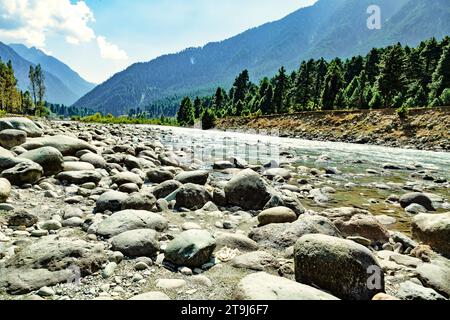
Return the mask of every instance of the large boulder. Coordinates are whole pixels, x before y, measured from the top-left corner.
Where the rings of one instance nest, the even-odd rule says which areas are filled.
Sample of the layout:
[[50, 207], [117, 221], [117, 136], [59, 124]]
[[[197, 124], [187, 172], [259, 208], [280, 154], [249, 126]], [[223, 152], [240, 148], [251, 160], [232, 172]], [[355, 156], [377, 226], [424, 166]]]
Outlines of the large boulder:
[[269, 187], [260, 175], [251, 169], [247, 169], [240, 172], [227, 183], [224, 189], [227, 201], [230, 204], [238, 206], [246, 210], [261, 210], [271, 198], [271, 192]]
[[28, 137], [39, 137], [43, 135], [43, 132], [34, 122], [27, 118], [15, 117], [10, 117], [8, 118], [0, 118], [0, 131], [2, 131], [8, 129], [13, 129], [20, 130], [26, 132]]
[[408, 193], [404, 195], [400, 198], [400, 204], [402, 208], [406, 208], [412, 204], [418, 204], [422, 206], [429, 211], [434, 211], [436, 210], [433, 205], [431, 200], [426, 194], [422, 193], [415, 192], [413, 193]]
[[283, 168], [273, 168], [266, 170], [263, 175], [269, 179], [271, 179], [271, 181], [274, 177], [279, 176], [286, 180], [288, 180], [292, 177], [292, 173], [288, 170]]
[[105, 159], [101, 156], [97, 154], [90, 152], [86, 152], [88, 153], [83, 154], [80, 158], [81, 161], [86, 162], [91, 164], [96, 168], [105, 168], [107, 167], [107, 163]]
[[178, 208], [199, 209], [203, 207], [207, 203], [212, 200], [211, 194], [207, 191], [205, 187], [195, 184], [189, 183], [182, 186], [179, 190], [176, 195], [176, 205]]
[[289, 223], [293, 222], [297, 220], [297, 216], [295, 212], [289, 208], [285, 207], [275, 207], [262, 211], [258, 216], [259, 225], [262, 226], [273, 223]]
[[142, 193], [136, 192], [137, 193], [132, 193], [122, 204], [122, 209], [124, 210], [129, 209], [140, 210], [144, 210], [151, 211], [154, 206], [156, 203], [156, 198], [151, 194]]
[[450, 258], [450, 212], [446, 213], [440, 214], [420, 214], [414, 217], [412, 221], [412, 230], [413, 238], [431, 246], [432, 248]]
[[418, 284], [411, 281], [406, 281], [401, 283], [396, 295], [399, 298], [403, 300], [446, 300], [446, 298], [434, 290], [430, 288], [426, 288]]
[[339, 299], [329, 294], [310, 286], [293, 281], [282, 277], [276, 276], [263, 272], [251, 274], [242, 279], [239, 283], [235, 293], [235, 298], [238, 300], [314, 300], [339, 300]]
[[182, 183], [178, 181], [174, 180], [170, 180], [163, 182], [153, 188], [152, 192], [157, 199], [165, 198], [166, 197], [171, 194], [182, 186]]
[[56, 149], [52, 147], [44, 147], [36, 149], [26, 152], [22, 153], [19, 158], [27, 159], [37, 163], [42, 166], [45, 175], [53, 175], [57, 174], [63, 170], [63, 161], [64, 163], [63, 155]]
[[75, 280], [76, 273], [80, 276], [85, 276], [98, 271], [107, 260], [107, 257], [103, 248], [97, 245], [80, 240], [74, 239], [61, 239], [45, 238], [35, 241], [10, 258], [0, 269], [0, 286], [5, 287], [8, 292], [19, 294], [27, 293], [45, 286], [51, 286], [62, 282], [66, 282], [71, 279]]
[[384, 292], [384, 274], [375, 257], [370, 250], [363, 246], [352, 241], [326, 235], [316, 234], [310, 234], [302, 237], [296, 242], [294, 250], [295, 268], [295, 276], [297, 281], [302, 283], [314, 285], [331, 293], [342, 299], [359, 300], [369, 300], [379, 292]]
[[97, 229], [97, 234], [104, 237], [112, 237], [127, 231], [139, 229], [151, 229], [162, 232], [168, 228], [168, 223], [166, 219], [158, 214], [152, 212], [140, 210], [123, 210], [113, 214], [98, 224]]
[[89, 170], [87, 171], [66, 171], [62, 172], [57, 175], [56, 174], [56, 179], [64, 183], [69, 184], [81, 185], [85, 183], [91, 182], [97, 184], [99, 183], [102, 178], [102, 175], [98, 172], [94, 170]]
[[95, 148], [85, 141], [73, 137], [62, 135], [58, 135], [54, 136], [50, 136], [30, 139], [21, 146], [28, 150], [38, 149], [39, 148], [48, 146], [53, 147], [57, 149], [65, 156], [75, 156], [78, 151], [83, 150], [89, 150], [93, 152], [97, 152]]
[[24, 227], [30, 227], [37, 223], [39, 218], [35, 215], [26, 211], [20, 211], [13, 213], [8, 219], [8, 225], [10, 226], [19, 227], [23, 226]]
[[254, 241], [246, 236], [242, 234], [236, 233], [227, 233], [223, 232], [216, 235], [215, 234], [217, 249], [225, 247], [232, 249], [237, 249], [242, 252], [258, 251], [258, 243]]
[[302, 236], [308, 234], [324, 234], [337, 237], [340, 237], [340, 233], [330, 220], [324, 217], [319, 216], [301, 215], [298, 220], [292, 223], [276, 224], [271, 224], [253, 229], [249, 234], [249, 238], [258, 243], [260, 247], [268, 247], [280, 250], [282, 250], [294, 245], [297, 240]]
[[210, 174], [206, 171], [200, 170], [197, 171], [183, 172], [175, 176], [174, 180], [178, 181], [183, 184], [192, 183], [194, 184], [205, 185], [208, 179], [209, 175]]
[[149, 170], [146, 174], [147, 176], [147, 180], [152, 183], [161, 183], [168, 180], [172, 180], [174, 178], [174, 174], [171, 172], [167, 170], [160, 168], [156, 169], [153, 169]]
[[0, 178], [0, 203], [4, 203], [9, 198], [11, 191], [11, 184], [8, 180], [4, 178]]
[[14, 185], [21, 186], [25, 184], [33, 184], [37, 182], [41, 178], [44, 173], [43, 168], [38, 164], [32, 161], [23, 159], [24, 160], [19, 162], [14, 166], [5, 170], [1, 173], [1, 177], [5, 178], [10, 181], [10, 183]]
[[104, 193], [97, 199], [96, 203], [95, 212], [104, 212], [108, 210], [109, 211], [114, 212], [121, 211], [124, 203], [129, 197], [129, 195], [125, 193], [117, 191], [109, 191]]
[[389, 231], [368, 211], [356, 208], [348, 207], [340, 208], [327, 209], [320, 214], [330, 219], [340, 231], [343, 237], [354, 236], [358, 236], [366, 238], [377, 243], [386, 243], [389, 239]]
[[155, 230], [149, 229], [138, 229], [136, 230], [130, 230], [113, 237], [111, 240], [112, 250], [119, 251], [128, 257], [139, 257], [143, 256], [152, 257], [156, 255], [159, 250], [158, 234]]
[[273, 255], [265, 251], [255, 251], [253, 252], [245, 253], [237, 256], [231, 260], [231, 264], [234, 268], [249, 269], [249, 270], [262, 271], [269, 269], [277, 269], [281, 266]]
[[144, 182], [143, 181], [138, 175], [132, 172], [126, 171], [125, 172], [121, 172], [116, 174], [112, 177], [112, 182], [120, 186], [121, 185], [129, 183], [133, 183], [139, 186], [142, 186]]
[[0, 146], [1, 146], [9, 150], [10, 149], [14, 147], [18, 146], [26, 142], [27, 137], [27, 133], [25, 131], [13, 129], [8, 129], [0, 132]]
[[188, 230], [176, 236], [167, 246], [165, 250], [165, 258], [176, 265], [190, 267], [200, 267], [209, 261], [216, 246], [216, 242], [215, 240], [208, 231], [200, 230]]
[[417, 274], [420, 281], [427, 287], [429, 287], [448, 298], [450, 298], [450, 260], [439, 256], [432, 259], [431, 263], [423, 263], [419, 265], [416, 269]]

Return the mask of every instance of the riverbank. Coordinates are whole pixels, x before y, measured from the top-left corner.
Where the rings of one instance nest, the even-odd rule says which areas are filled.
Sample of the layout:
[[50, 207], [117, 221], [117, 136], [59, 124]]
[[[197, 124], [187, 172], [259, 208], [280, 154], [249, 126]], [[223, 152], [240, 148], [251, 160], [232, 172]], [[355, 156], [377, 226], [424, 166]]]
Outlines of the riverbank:
[[385, 146], [437, 151], [450, 151], [450, 107], [437, 108], [412, 109], [403, 117], [399, 117], [395, 109], [315, 112], [305, 112], [286, 115], [264, 116], [256, 118], [246, 118], [236, 117], [217, 120], [216, 128], [220, 130], [243, 130], [247, 129], [256, 130], [278, 130], [281, 137], [289, 137], [310, 140], [344, 142], [363, 144], [381, 145]]
[[[0, 299], [67, 300], [153, 300], [164, 299], [193, 300], [270, 299], [345, 300], [396, 299], [444, 300], [450, 297], [449, 199], [450, 179], [448, 172], [450, 154], [328, 142], [324, 143], [246, 135], [235, 133], [141, 125], [100, 124], [42, 120], [34, 122], [24, 118], [1, 118], [0, 153]], [[243, 158], [229, 156], [241, 148], [250, 152], [239, 153]], [[226, 157], [219, 157], [219, 150], [225, 151]]]

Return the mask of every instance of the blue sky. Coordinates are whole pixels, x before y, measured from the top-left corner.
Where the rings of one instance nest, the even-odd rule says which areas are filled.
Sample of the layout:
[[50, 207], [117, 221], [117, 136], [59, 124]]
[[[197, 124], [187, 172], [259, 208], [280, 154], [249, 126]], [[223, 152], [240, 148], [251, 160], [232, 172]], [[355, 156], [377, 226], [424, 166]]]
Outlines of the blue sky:
[[313, 4], [316, 0], [124, 0], [27, 0], [23, 6], [24, 0], [0, 0], [0, 36], [0, 40], [7, 43], [18, 42], [38, 47], [62, 60], [88, 80], [99, 83], [135, 62], [150, 60], [162, 54], [176, 52], [190, 46], [200, 46], [212, 41], [224, 40], [249, 28], [279, 19], [301, 7]]

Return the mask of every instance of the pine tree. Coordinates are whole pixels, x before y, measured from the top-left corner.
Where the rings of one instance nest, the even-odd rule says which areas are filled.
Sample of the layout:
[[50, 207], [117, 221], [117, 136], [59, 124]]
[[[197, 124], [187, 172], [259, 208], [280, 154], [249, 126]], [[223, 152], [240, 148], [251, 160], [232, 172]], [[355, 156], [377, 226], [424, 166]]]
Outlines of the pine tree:
[[185, 126], [190, 126], [194, 125], [195, 121], [195, 114], [193, 106], [191, 101], [189, 97], [185, 97], [182, 101], [179, 110], [177, 114], [177, 120], [180, 125]]
[[434, 37], [424, 43], [424, 47], [420, 54], [424, 62], [425, 69], [424, 74], [425, 86], [432, 82], [432, 75], [437, 66], [438, 63], [441, 56], [441, 49], [436, 39]]
[[404, 92], [406, 83], [405, 78], [405, 59], [403, 50], [400, 45], [395, 45], [385, 52], [380, 63], [380, 73], [377, 79], [377, 85], [379, 92], [381, 95], [384, 103], [384, 107], [388, 107], [392, 105], [393, 101], [393, 98], [399, 94]]
[[235, 104], [239, 102], [237, 101], [244, 101], [246, 95], [248, 91], [250, 86], [249, 75], [248, 70], [244, 70], [239, 75], [235, 80], [235, 81], [233, 85], [233, 94], [229, 95], [233, 97], [233, 103]]
[[36, 106], [37, 104], [37, 88], [35, 72], [35, 68], [32, 66], [30, 66], [29, 73], [30, 86], [29, 87], [33, 100], [34, 105]]
[[432, 101], [440, 96], [445, 89], [450, 87], [450, 45], [449, 45], [443, 49], [443, 52], [436, 69], [432, 77], [432, 82], [430, 86], [431, 91], [430, 92], [430, 100]]
[[195, 97], [197, 98], [194, 101], [194, 111], [195, 119], [199, 119], [201, 117], [202, 111], [202, 102], [199, 97]]
[[383, 99], [377, 87], [374, 87], [373, 91], [372, 92], [372, 98], [369, 103], [370, 110], [371, 109], [375, 109], [382, 108], [383, 106]]
[[319, 106], [320, 102], [321, 95], [323, 88], [324, 79], [326, 75], [327, 71], [327, 65], [326, 61], [322, 58], [323, 59], [318, 60], [315, 67], [315, 70], [313, 78], [314, 78], [314, 84], [312, 100], [313, 100], [313, 109], [317, 108]]
[[204, 130], [208, 130], [214, 128], [216, 124], [216, 116], [213, 109], [206, 109], [203, 113], [201, 119], [202, 125], [202, 129]]
[[294, 101], [296, 105], [299, 105], [301, 110], [306, 110], [308, 106], [309, 101], [311, 101], [313, 96], [313, 80], [314, 64], [314, 60], [310, 60], [307, 62], [304, 61], [301, 65], [300, 69], [295, 80], [294, 90], [295, 92], [294, 97], [295, 101]]
[[288, 88], [289, 83], [288, 82], [288, 78], [286, 75], [286, 69], [283, 67], [281, 67], [275, 79], [275, 87], [272, 102], [273, 100], [273, 106], [275, 113], [287, 113], [289, 109], [288, 104], [286, 100], [286, 96]]
[[367, 79], [368, 83], [373, 85], [374, 84], [379, 73], [380, 54], [378, 49], [374, 48], [373, 48], [365, 58], [364, 69], [366, 71]]
[[273, 98], [273, 88], [268, 79], [264, 78], [261, 84], [259, 94], [261, 97], [261, 99], [259, 103], [259, 109], [261, 110], [262, 114], [268, 114], [273, 112], [272, 108], [273, 104], [272, 102]]
[[328, 67], [328, 70], [324, 80], [324, 86], [321, 97], [321, 104], [322, 110], [332, 110], [335, 104], [336, 98], [342, 88], [344, 84], [341, 67], [339, 61], [335, 59], [330, 64]]
[[364, 60], [362, 56], [355, 56], [357, 57], [353, 57], [349, 60], [347, 60], [344, 66], [344, 79], [345, 83], [350, 83], [354, 78], [360, 74], [363, 69], [364, 65]]

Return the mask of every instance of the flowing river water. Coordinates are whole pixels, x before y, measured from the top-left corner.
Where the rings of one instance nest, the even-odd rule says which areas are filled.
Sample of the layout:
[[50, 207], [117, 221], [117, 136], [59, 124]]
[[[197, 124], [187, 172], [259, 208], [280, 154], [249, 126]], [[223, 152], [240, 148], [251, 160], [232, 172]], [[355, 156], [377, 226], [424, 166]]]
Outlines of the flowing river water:
[[[171, 145], [174, 150], [192, 150], [195, 159], [186, 159], [186, 162], [195, 161], [200, 168], [211, 170], [213, 162], [220, 160], [227, 160], [231, 157], [238, 157], [253, 165], [265, 164], [272, 161], [291, 169], [296, 174], [288, 183], [307, 191], [311, 184], [314, 189], [328, 187], [334, 188], [325, 198], [315, 198], [302, 191], [303, 198], [302, 202], [308, 209], [319, 211], [329, 208], [351, 206], [367, 209], [375, 215], [382, 215], [395, 218], [396, 222], [390, 225], [388, 229], [395, 229], [409, 234], [412, 214], [408, 213], [396, 203], [385, 201], [392, 193], [400, 196], [408, 192], [419, 191], [429, 193], [438, 212], [449, 211], [450, 189], [450, 153], [444, 153], [385, 147], [334, 142], [322, 142], [278, 137], [276, 132], [267, 132], [265, 136], [254, 132], [203, 131], [196, 129], [160, 127], [150, 126], [156, 130], [160, 130], [160, 139], [165, 146]], [[322, 174], [326, 168], [337, 169], [337, 174]], [[310, 169], [318, 169], [321, 173], [311, 174]]]

